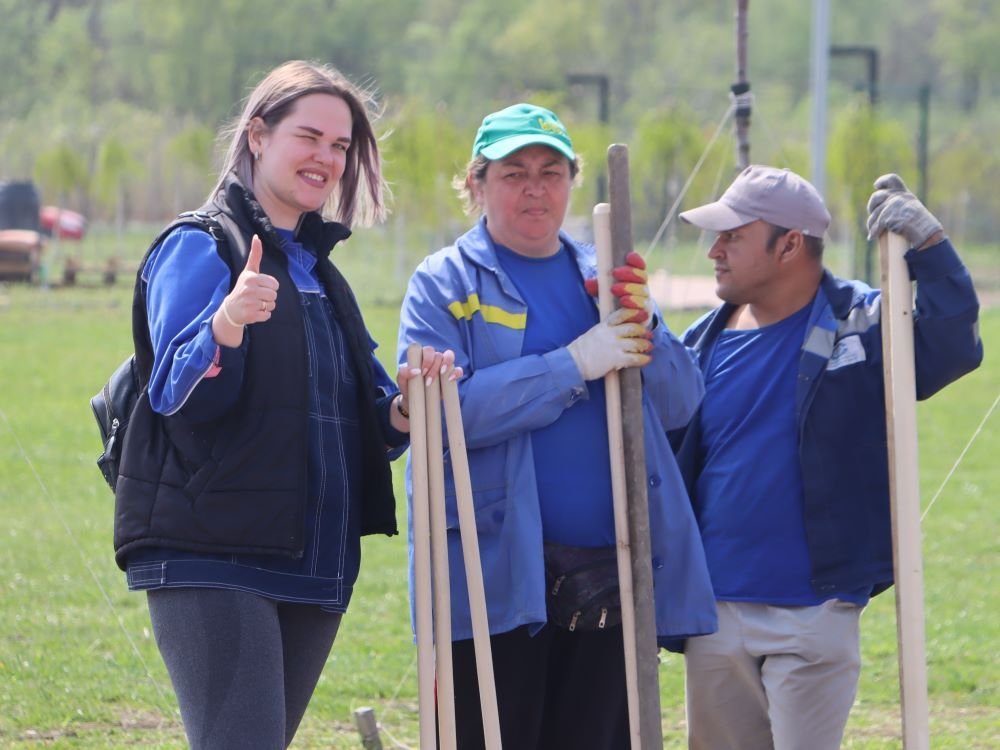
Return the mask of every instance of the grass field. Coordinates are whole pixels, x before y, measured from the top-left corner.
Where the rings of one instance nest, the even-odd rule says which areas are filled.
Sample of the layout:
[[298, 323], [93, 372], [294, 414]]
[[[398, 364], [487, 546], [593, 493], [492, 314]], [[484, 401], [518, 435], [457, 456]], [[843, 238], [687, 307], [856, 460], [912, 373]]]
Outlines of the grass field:
[[[127, 592], [121, 572], [114, 566], [111, 543], [112, 498], [95, 465], [99, 436], [87, 402], [130, 349], [128, 279], [113, 288], [40, 289], [0, 285], [0, 509], [3, 513], [0, 550], [0, 748], [181, 748], [185, 743], [169, 681], [151, 636], [144, 597]], [[1000, 309], [985, 310], [981, 326], [988, 356], [982, 368], [919, 407], [922, 506], [933, 503], [923, 523], [927, 648], [933, 748], [983, 750], [1000, 746], [1000, 684], [997, 570], [1000, 529], [995, 499], [1000, 495], [1000, 415], [993, 412], [946, 483], [946, 478], [1000, 394], [1000, 365], [992, 347], [1000, 338]], [[407, 610], [405, 541], [399, 537], [366, 539], [361, 577], [352, 605], [294, 748], [359, 748], [352, 709], [374, 706], [386, 747], [416, 747], [416, 676]], [[869, 750], [900, 747], [894, 603], [892, 593], [876, 598], [862, 618], [864, 667], [860, 692], [847, 732], [845, 747]], [[377, 280], [375, 265], [357, 259], [345, 268], [362, 298], [368, 322], [387, 362], [393, 359], [399, 302]], [[665, 747], [681, 748], [684, 738], [682, 667], [679, 657], [665, 654], [660, 668]], [[695, 313], [674, 314], [671, 327], [682, 329]]]

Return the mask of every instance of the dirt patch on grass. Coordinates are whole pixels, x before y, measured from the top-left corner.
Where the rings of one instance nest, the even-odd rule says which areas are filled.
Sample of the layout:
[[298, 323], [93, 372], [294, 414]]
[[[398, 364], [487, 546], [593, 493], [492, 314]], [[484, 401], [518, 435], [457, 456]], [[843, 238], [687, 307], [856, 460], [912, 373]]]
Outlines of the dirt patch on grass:
[[41, 745], [58, 744], [61, 740], [98, 735], [107, 737], [109, 742], [108, 747], [128, 745], [147, 745], [150, 741], [150, 734], [154, 733], [157, 738], [184, 740], [183, 726], [179, 720], [153, 711], [130, 710], [122, 713], [117, 722], [73, 722], [64, 727], [39, 729], [32, 728], [21, 731], [17, 736], [17, 740], [24, 743], [37, 743]]

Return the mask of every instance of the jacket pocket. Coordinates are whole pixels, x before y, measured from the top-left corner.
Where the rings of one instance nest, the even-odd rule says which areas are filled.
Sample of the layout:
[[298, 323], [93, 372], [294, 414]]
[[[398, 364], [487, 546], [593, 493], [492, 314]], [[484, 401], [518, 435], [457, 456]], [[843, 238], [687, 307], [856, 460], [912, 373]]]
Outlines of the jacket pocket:
[[[504, 487], [489, 491], [481, 491], [473, 490], [473, 506], [477, 532], [482, 535], [496, 532], [502, 528], [506, 514], [507, 496]], [[448, 530], [459, 530], [459, 519], [457, 505], [457, 496], [450, 490], [446, 495], [446, 521]]]

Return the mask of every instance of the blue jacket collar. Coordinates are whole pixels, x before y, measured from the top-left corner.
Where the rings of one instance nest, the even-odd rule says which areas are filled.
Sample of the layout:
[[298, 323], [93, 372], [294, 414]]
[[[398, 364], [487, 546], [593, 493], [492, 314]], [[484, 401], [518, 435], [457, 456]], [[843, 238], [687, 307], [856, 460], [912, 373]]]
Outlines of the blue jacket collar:
[[847, 317], [851, 309], [862, 303], [866, 289], [860, 289], [857, 281], [853, 283], [835, 276], [829, 270], [824, 268], [819, 291], [823, 294], [817, 294], [817, 303], [822, 295], [829, 304], [835, 318], [842, 319]]
[[[476, 265], [490, 272], [498, 278], [505, 293], [523, 302], [519, 294], [500, 265], [493, 240], [486, 227], [485, 217], [481, 217], [474, 226], [456, 240], [456, 246], [463, 256]], [[584, 279], [593, 276], [595, 272], [592, 253], [587, 253], [588, 247], [577, 242], [564, 231], [559, 231], [560, 242], [572, 253]]]

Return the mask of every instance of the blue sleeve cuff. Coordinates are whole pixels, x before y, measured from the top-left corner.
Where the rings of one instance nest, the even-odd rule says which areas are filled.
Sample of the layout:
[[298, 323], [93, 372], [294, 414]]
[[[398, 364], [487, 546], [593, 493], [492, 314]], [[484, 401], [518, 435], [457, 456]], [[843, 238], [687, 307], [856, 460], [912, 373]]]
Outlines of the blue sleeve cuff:
[[390, 460], [398, 457], [405, 449], [409, 442], [409, 433], [397, 430], [392, 424], [390, 419], [391, 411], [396, 394], [394, 393], [376, 401], [379, 416], [379, 420], [386, 445], [390, 449]]
[[911, 248], [904, 255], [912, 279], [918, 281], [942, 278], [951, 274], [963, 267], [963, 262], [948, 238], [944, 238], [941, 242], [921, 250]]

